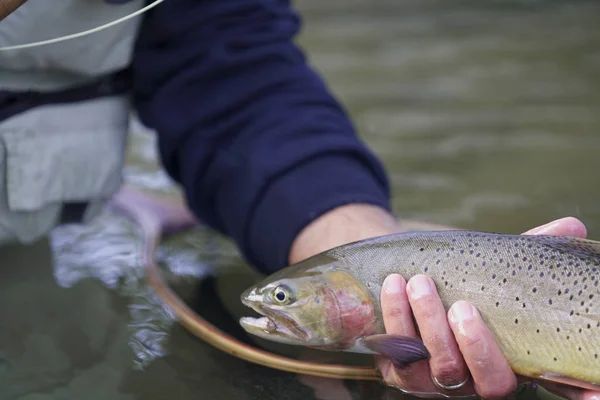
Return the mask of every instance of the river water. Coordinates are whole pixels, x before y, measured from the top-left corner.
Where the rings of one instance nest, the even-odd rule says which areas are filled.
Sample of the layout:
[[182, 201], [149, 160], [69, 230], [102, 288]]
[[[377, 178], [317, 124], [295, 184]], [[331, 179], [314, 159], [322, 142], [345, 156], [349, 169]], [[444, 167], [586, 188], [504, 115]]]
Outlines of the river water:
[[[466, 1], [444, 2], [436, 0], [306, 0], [296, 3], [306, 22], [300, 40], [310, 59], [348, 109], [362, 137], [386, 163], [393, 186], [393, 203], [397, 216], [472, 229], [516, 233], [559, 217], [573, 215], [586, 223], [590, 238], [600, 239], [599, 131], [600, 81], [600, 5], [591, 1]], [[30, 246], [11, 246], [0, 249], [4, 266], [0, 271], [0, 368], [0, 400], [93, 399], [129, 400], [138, 399], [402, 399], [400, 393], [377, 385], [310, 379], [251, 365], [204, 344], [175, 323], [144, 281], [139, 261], [139, 238], [133, 225], [108, 210], [89, 226], [65, 226], [54, 231], [50, 239]], [[223, 329], [247, 341], [235, 321], [245, 311], [238, 301], [239, 292], [258, 278], [229, 241], [202, 227], [167, 240], [158, 254], [174, 288], [196, 310]], [[125, 180], [130, 184], [160, 193], [178, 192], [157, 164], [153, 135], [134, 124]], [[519, 398], [537, 398], [533, 390], [526, 389]], [[270, 347], [285, 354], [297, 354], [285, 347]]]

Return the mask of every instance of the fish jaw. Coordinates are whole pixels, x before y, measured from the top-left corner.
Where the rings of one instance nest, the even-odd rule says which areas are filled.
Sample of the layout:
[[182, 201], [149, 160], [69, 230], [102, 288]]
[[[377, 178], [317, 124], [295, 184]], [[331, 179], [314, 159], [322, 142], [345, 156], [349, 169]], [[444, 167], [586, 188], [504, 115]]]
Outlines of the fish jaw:
[[306, 346], [310, 339], [310, 333], [305, 330], [295, 321], [284, 313], [273, 308], [265, 306], [263, 299], [263, 295], [258, 293], [256, 288], [251, 288], [242, 293], [241, 298], [241, 302], [246, 306], [250, 308], [263, 316], [258, 318], [250, 317], [243, 317], [239, 319], [240, 324], [245, 331], [249, 333], [264, 339], [280, 343], [292, 345], [302, 345]]
[[246, 317], [240, 318], [240, 324], [245, 331], [253, 335], [267, 340], [284, 344], [295, 345], [303, 345], [304, 343], [297, 339], [290, 330], [281, 325], [279, 325], [271, 318], [265, 316], [260, 318]]

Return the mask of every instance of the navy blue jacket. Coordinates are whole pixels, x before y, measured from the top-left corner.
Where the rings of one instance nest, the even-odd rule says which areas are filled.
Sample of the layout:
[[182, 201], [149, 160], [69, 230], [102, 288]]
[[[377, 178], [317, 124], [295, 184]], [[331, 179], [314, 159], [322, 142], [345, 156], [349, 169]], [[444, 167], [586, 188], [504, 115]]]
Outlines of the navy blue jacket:
[[161, 158], [167, 173], [184, 188], [189, 206], [201, 221], [233, 239], [248, 262], [268, 273], [285, 266], [292, 241], [304, 226], [320, 215], [338, 206], [354, 202], [370, 203], [389, 209], [389, 190], [386, 174], [381, 164], [359, 139], [344, 109], [328, 90], [322, 79], [307, 64], [303, 52], [292, 42], [300, 27], [300, 19], [286, 0], [167, 0], [145, 15], [136, 48], [133, 63], [135, 103], [142, 122], [157, 131]]

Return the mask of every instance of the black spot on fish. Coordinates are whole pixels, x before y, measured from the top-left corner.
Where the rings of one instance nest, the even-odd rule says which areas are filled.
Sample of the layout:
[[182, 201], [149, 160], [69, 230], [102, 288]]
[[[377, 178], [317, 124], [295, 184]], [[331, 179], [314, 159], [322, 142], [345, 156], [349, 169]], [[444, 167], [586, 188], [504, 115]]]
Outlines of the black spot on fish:
[[533, 293], [536, 293], [537, 292], [537, 288], [535, 287], [532, 289]]

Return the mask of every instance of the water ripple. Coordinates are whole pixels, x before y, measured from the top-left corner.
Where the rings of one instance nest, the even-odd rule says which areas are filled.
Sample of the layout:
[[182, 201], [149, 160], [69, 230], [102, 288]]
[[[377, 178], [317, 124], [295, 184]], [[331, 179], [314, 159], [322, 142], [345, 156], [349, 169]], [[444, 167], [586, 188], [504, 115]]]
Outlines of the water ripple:
[[[100, 216], [87, 225], [73, 224], [58, 227], [51, 233], [51, 244], [54, 256], [53, 269], [55, 279], [61, 287], [68, 288], [85, 279], [95, 279], [104, 286], [129, 300], [128, 306], [130, 319], [129, 326], [131, 333], [129, 345], [133, 353], [134, 367], [141, 369], [157, 358], [164, 357], [168, 352], [166, 348], [168, 330], [175, 321], [175, 316], [171, 309], [161, 300], [147, 283], [141, 259], [142, 244], [135, 225], [122, 217], [105, 210]], [[165, 265], [167, 271], [179, 278], [201, 278], [209, 273], [210, 268], [207, 264], [200, 262], [198, 253], [175, 246], [163, 245], [157, 251], [158, 261]]]

